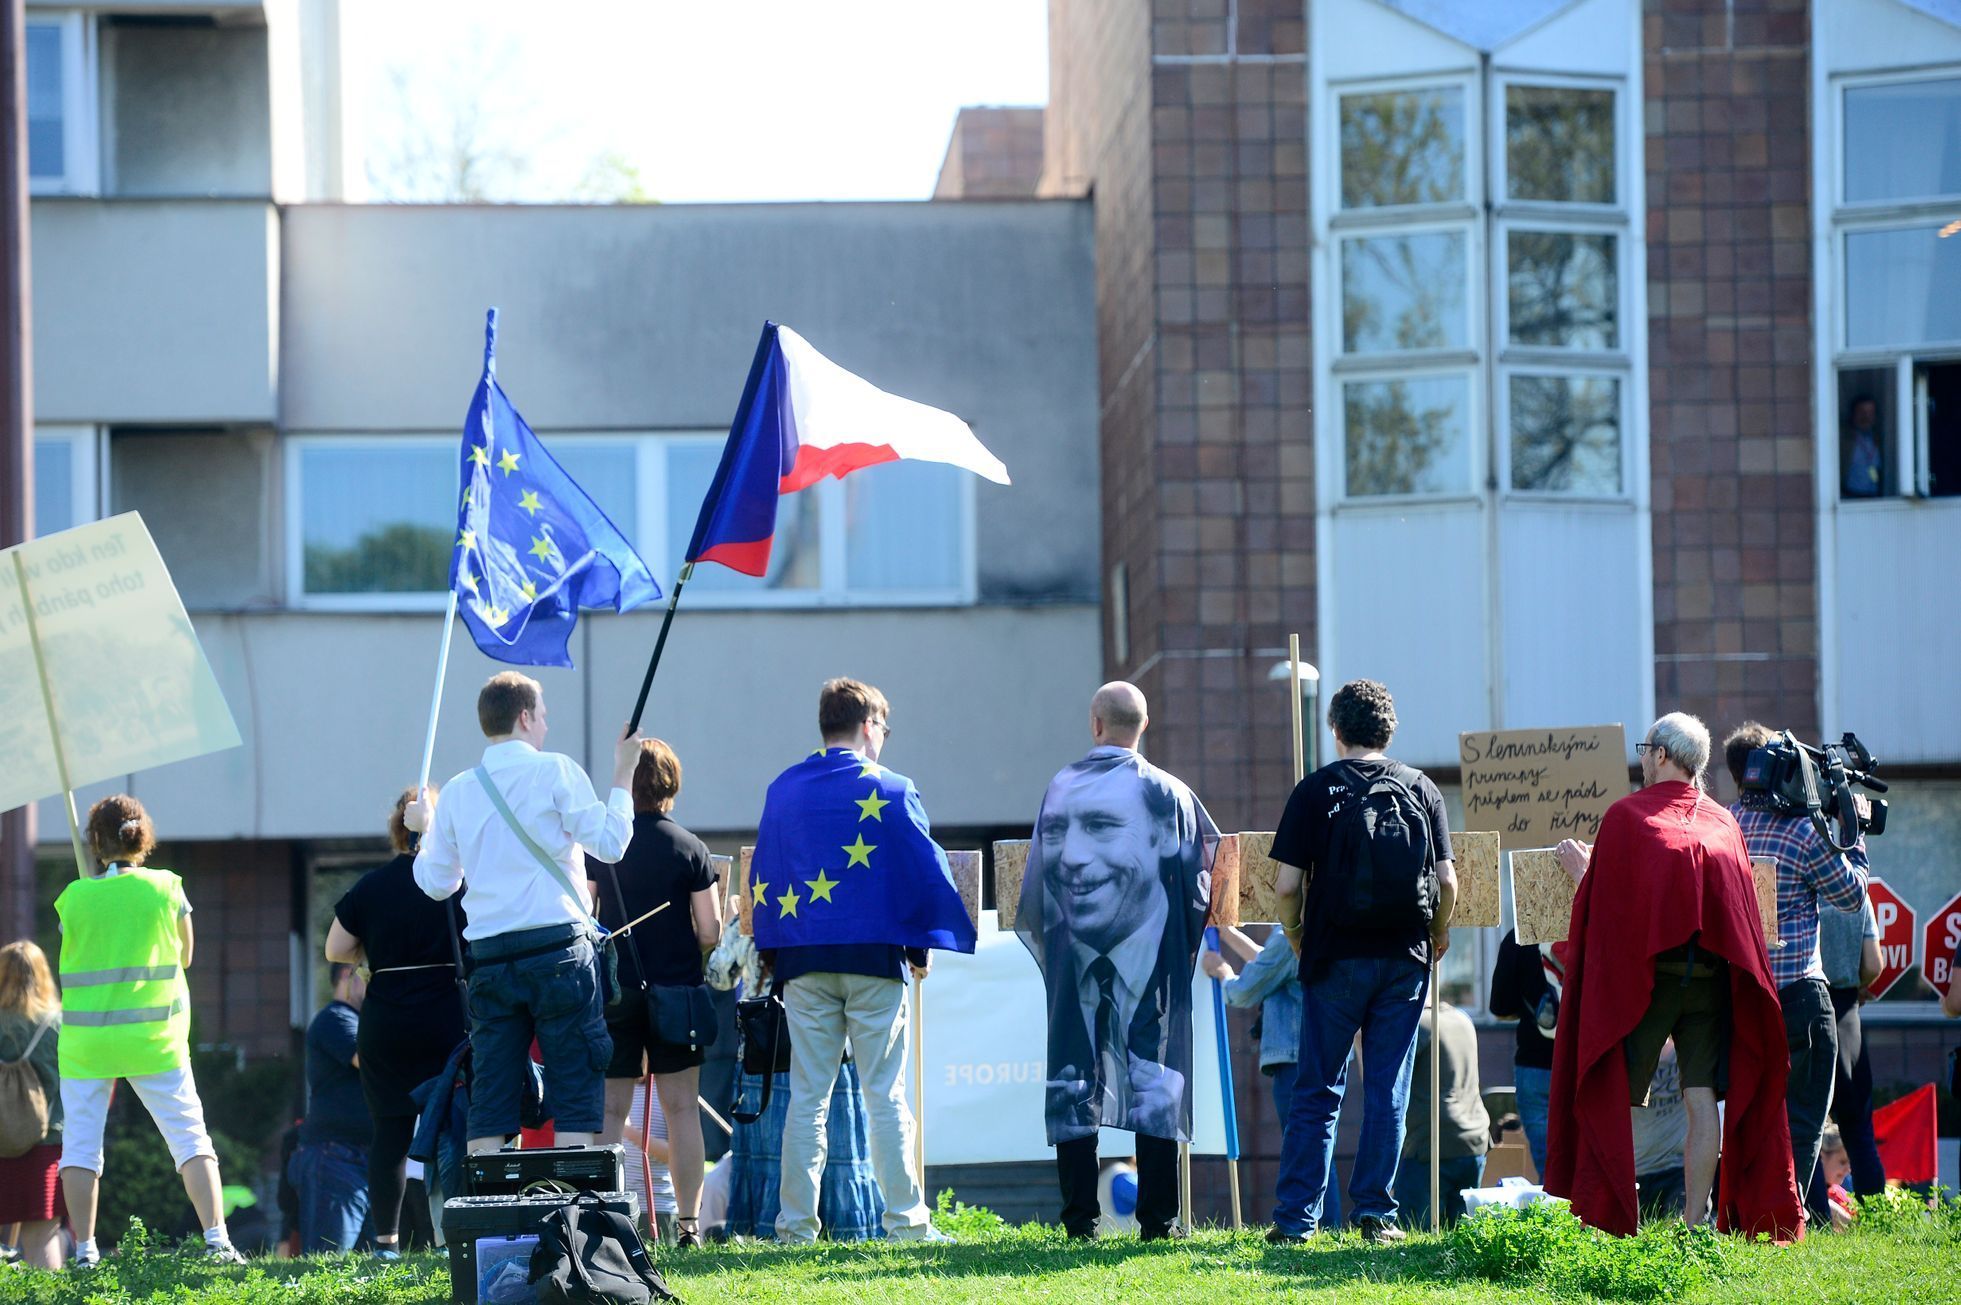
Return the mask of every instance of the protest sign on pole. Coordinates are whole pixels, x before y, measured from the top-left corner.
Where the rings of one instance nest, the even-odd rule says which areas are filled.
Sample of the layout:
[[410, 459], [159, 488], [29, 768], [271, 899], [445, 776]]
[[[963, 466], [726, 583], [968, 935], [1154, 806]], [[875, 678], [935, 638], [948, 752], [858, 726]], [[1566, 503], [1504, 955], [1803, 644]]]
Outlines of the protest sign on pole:
[[1560, 942], [1567, 938], [1577, 885], [1560, 863], [1554, 851], [1548, 848], [1515, 851], [1511, 855], [1511, 874], [1516, 940], [1521, 947]]
[[1880, 934], [1878, 941], [1881, 955], [1881, 973], [1868, 988], [1875, 999], [1883, 996], [1913, 969], [1917, 919], [1912, 907], [1879, 877], [1869, 879], [1868, 893]]
[[1466, 829], [1498, 831], [1503, 850], [1548, 847], [1570, 837], [1591, 843], [1608, 807], [1630, 792], [1628, 756], [1621, 724], [1543, 729], [1463, 732], [1460, 736], [1460, 757]]
[[0, 811], [66, 793], [79, 871], [88, 870], [71, 798], [75, 788], [239, 745], [240, 735], [163, 561], [138, 513], [127, 513], [26, 543], [0, 553], [0, 756]]

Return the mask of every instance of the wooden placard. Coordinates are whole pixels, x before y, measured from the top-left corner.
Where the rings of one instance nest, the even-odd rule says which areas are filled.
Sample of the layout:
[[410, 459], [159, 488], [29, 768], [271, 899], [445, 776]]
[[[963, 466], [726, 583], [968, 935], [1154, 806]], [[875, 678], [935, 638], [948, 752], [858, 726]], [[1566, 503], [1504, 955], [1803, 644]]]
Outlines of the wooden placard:
[[738, 881], [738, 907], [741, 924], [741, 932], [746, 935], [753, 935], [752, 909], [754, 904], [750, 883], [751, 868], [755, 848], [751, 846], [740, 847], [738, 861], [739, 870]]
[[1607, 808], [1630, 792], [1629, 769], [1623, 726], [1615, 724], [1547, 729], [1467, 732], [1460, 734], [1461, 779], [1467, 829], [1498, 832], [1503, 850], [1545, 848], [1569, 837], [1592, 843]]
[[718, 886], [718, 905], [720, 909], [719, 918], [725, 922], [730, 918], [730, 911], [734, 900], [735, 888], [734, 857], [723, 854], [711, 854], [710, 860], [716, 874]]
[[1513, 903], [1517, 941], [1522, 947], [1564, 941], [1570, 929], [1572, 906], [1577, 887], [1551, 848], [1516, 850], [1510, 854]]
[[996, 841], [993, 845], [998, 924], [1001, 929], [1010, 931], [1014, 926], [1031, 845], [1029, 839]]
[[977, 850], [948, 850], [946, 856], [954, 884], [971, 919], [978, 925], [981, 906], [981, 853]]
[[1777, 862], [1769, 857], [1752, 860], [1753, 881], [1763, 930], [1767, 946], [1774, 947], [1779, 944], [1779, 925], [1777, 893]]
[[1275, 834], [1270, 831], [1241, 831], [1237, 837], [1239, 884], [1239, 915], [1242, 923], [1279, 923], [1279, 918], [1274, 892], [1279, 866], [1270, 856]]
[[1493, 831], [1452, 831], [1450, 835], [1457, 882], [1456, 904], [1451, 923], [1453, 927], [1497, 927], [1502, 923], [1500, 834]]
[[1216, 849], [1211, 870], [1209, 924], [1221, 927], [1237, 927], [1240, 922], [1239, 869], [1238, 834], [1226, 834], [1221, 837]]

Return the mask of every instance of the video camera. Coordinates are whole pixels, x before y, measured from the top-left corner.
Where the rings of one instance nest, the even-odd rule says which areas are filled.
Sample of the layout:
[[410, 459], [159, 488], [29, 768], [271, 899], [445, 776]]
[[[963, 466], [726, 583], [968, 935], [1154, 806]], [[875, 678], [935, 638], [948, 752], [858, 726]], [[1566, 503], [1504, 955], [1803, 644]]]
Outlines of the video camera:
[[[1838, 853], [1850, 851], [1861, 833], [1882, 834], [1886, 827], [1887, 802], [1852, 793], [1855, 784], [1880, 793], [1889, 787], [1872, 774], [1878, 763], [1853, 733], [1846, 732], [1840, 741], [1815, 748], [1799, 742], [1788, 729], [1772, 742], [1751, 751], [1741, 783], [1743, 791], [1766, 794], [1775, 813], [1791, 816], [1808, 816], [1822, 838]], [[1833, 838], [1830, 821], [1838, 822], [1840, 838]]]

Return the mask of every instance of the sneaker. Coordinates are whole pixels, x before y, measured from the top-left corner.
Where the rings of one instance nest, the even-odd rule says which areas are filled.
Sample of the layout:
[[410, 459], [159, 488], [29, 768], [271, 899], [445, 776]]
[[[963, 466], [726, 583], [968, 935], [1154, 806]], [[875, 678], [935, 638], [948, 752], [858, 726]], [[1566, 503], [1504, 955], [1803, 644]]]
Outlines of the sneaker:
[[1144, 1242], [1167, 1241], [1183, 1241], [1188, 1239], [1189, 1233], [1183, 1226], [1175, 1223], [1161, 1229], [1142, 1229], [1138, 1237]]
[[1393, 1221], [1375, 1216], [1361, 1216], [1357, 1222], [1358, 1230], [1364, 1242], [1377, 1245], [1392, 1245], [1406, 1240], [1406, 1232]]
[[372, 1252], [372, 1258], [386, 1262], [399, 1261], [401, 1257], [399, 1250], [394, 1246], [381, 1246], [377, 1245]]
[[1268, 1229], [1264, 1238], [1269, 1244], [1280, 1245], [1306, 1245], [1313, 1241], [1315, 1234], [1312, 1230], [1293, 1232], [1276, 1226]]
[[902, 1240], [908, 1242], [927, 1244], [951, 1244], [957, 1241], [954, 1237], [929, 1223], [913, 1234], [903, 1238], [890, 1238], [890, 1240]]
[[0, 1245], [0, 1265], [11, 1265], [19, 1262], [20, 1256], [19, 1248], [12, 1245]]
[[101, 1260], [99, 1253], [85, 1257], [77, 1256], [68, 1259], [66, 1267], [72, 1271], [91, 1270], [100, 1266]]
[[219, 1265], [245, 1265], [246, 1258], [229, 1242], [220, 1244], [206, 1243], [198, 1254], [206, 1262]]

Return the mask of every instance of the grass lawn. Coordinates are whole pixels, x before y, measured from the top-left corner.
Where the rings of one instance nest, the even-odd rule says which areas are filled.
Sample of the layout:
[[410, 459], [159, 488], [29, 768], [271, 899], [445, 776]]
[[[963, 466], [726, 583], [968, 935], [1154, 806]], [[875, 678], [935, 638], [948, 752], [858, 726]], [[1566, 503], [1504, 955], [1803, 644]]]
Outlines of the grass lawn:
[[[1691, 1250], [1664, 1228], [1635, 1240], [1603, 1243], [1571, 1225], [1519, 1227], [1505, 1248], [1522, 1253], [1496, 1281], [1477, 1274], [1491, 1266], [1489, 1241], [1481, 1251], [1462, 1237], [1414, 1237], [1398, 1248], [1365, 1247], [1350, 1235], [1309, 1248], [1269, 1248], [1257, 1233], [1201, 1232], [1186, 1243], [1145, 1245], [1124, 1237], [1086, 1247], [1068, 1246], [1054, 1230], [1030, 1228], [982, 1233], [951, 1246], [822, 1245], [814, 1249], [743, 1245], [660, 1257], [672, 1289], [689, 1302], [845, 1302], [1004, 1301], [1215, 1302], [1261, 1297], [1358, 1305], [1390, 1301], [1498, 1302], [1669, 1299], [1710, 1302], [1867, 1302], [1902, 1305], [1961, 1300], [1961, 1216], [1915, 1213], [1870, 1221], [1852, 1233], [1779, 1248], [1710, 1237]], [[258, 1261], [244, 1269], [213, 1269], [189, 1259], [138, 1250], [86, 1274], [0, 1273], [0, 1305], [103, 1305], [153, 1299], [233, 1305], [432, 1305], [449, 1299], [447, 1261], [427, 1254], [387, 1266], [362, 1257]], [[1594, 1259], [1591, 1282], [1610, 1295], [1574, 1287], [1574, 1257]], [[1713, 1264], [1693, 1282], [1669, 1276], [1688, 1257]]]

